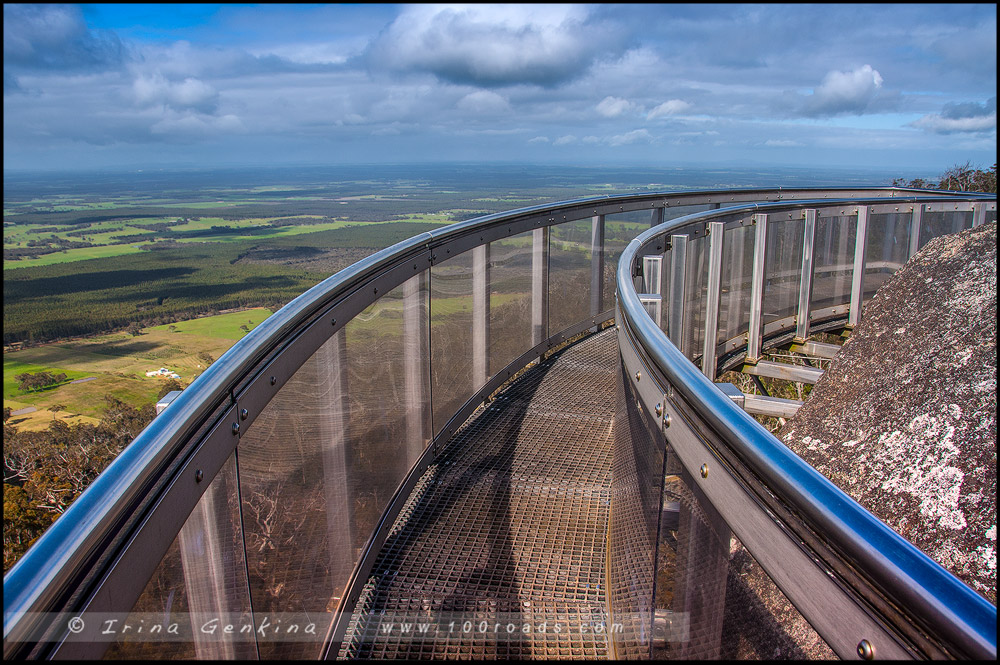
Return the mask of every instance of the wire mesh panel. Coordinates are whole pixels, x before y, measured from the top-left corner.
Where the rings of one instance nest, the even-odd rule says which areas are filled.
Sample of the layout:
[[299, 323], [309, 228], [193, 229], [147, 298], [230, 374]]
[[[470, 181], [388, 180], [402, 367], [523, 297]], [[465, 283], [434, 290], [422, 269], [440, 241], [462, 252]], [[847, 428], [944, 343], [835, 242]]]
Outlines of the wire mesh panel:
[[592, 222], [590, 218], [550, 226], [549, 245], [549, 308], [548, 317], [550, 334], [558, 332], [589, 317], [591, 304], [591, 240]]
[[752, 226], [742, 226], [726, 230], [722, 266], [720, 303], [717, 340], [718, 344], [746, 332], [749, 326], [749, 321], [753, 258], [754, 230]]
[[489, 363], [491, 374], [506, 366], [532, 346], [531, 290], [532, 270], [532, 231], [490, 243], [490, 297], [489, 326], [490, 332]]
[[[281, 389], [240, 442], [240, 471], [251, 590], [255, 614], [293, 613], [315, 617], [321, 638], [326, 632], [363, 545], [376, 526], [394, 492], [430, 440], [429, 376], [423, 370], [427, 365], [427, 295], [425, 271], [374, 302], [323, 345]], [[316, 657], [321, 646], [318, 642], [269, 640], [260, 644], [260, 655], [267, 658]]]
[[636, 407], [636, 396], [629, 381], [625, 381], [619, 369], [616, 385], [616, 407], [612, 469], [612, 505], [609, 538], [609, 600], [613, 623], [622, 627], [621, 632], [611, 632], [609, 636], [614, 642], [617, 657], [630, 659], [648, 657], [652, 641], [655, 562], [663, 464], [663, 445], [654, 428]]
[[820, 309], [844, 304], [850, 302], [851, 282], [856, 233], [856, 216], [846, 215], [828, 216], [821, 211], [816, 223], [814, 242], [814, 269], [812, 311]]
[[799, 219], [788, 219], [786, 215], [769, 215], [765, 271], [765, 284], [763, 300], [762, 318], [765, 325], [777, 320], [795, 315], [798, 303], [802, 255], [803, 231], [803, 221]]
[[475, 384], [474, 365], [474, 327], [473, 316], [474, 304], [473, 287], [474, 281], [473, 250], [431, 267], [430, 316], [431, 363], [430, 368], [434, 431], [436, 436], [451, 417], [480, 386]]
[[109, 659], [255, 659], [257, 655], [254, 620], [251, 612], [239, 509], [235, 452], [224, 465], [188, 518], [128, 616], [108, 619], [102, 628], [113, 642], [105, 657]]

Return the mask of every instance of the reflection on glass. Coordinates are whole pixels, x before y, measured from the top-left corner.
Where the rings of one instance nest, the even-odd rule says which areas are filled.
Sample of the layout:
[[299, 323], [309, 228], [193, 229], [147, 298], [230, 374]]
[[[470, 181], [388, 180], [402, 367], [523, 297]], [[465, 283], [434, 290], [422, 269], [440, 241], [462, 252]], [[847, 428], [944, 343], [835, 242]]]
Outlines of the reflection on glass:
[[491, 375], [503, 368], [531, 347], [531, 289], [532, 231], [527, 232], [490, 243], [490, 306], [489, 310], [490, 330], [489, 364]]
[[591, 261], [591, 245], [592, 219], [586, 219], [550, 226], [549, 241], [549, 335], [554, 334], [590, 317]]

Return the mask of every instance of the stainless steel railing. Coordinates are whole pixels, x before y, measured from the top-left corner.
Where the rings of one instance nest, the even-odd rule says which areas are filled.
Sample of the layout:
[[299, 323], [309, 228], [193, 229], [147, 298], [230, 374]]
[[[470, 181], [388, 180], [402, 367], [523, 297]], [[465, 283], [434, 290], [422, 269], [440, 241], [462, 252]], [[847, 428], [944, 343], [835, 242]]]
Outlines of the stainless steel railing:
[[[417, 477], [465, 418], [518, 369], [569, 337], [611, 320], [615, 265], [628, 239], [643, 227], [700, 210], [747, 202], [858, 198], [910, 202], [939, 193], [886, 188], [850, 190], [772, 190], [589, 198], [488, 216], [425, 233], [381, 251], [327, 279], [280, 310], [229, 350], [158, 416], [4, 577], [4, 644], [7, 657], [100, 657], [109, 649], [124, 649], [98, 634], [107, 613], [157, 611], [183, 605], [190, 611], [250, 615], [275, 611], [319, 612], [331, 616], [320, 626], [323, 647], [296, 645], [285, 651], [257, 643], [252, 634], [179, 647], [190, 651], [139, 655], [219, 657], [322, 656], [334, 650], [345, 628], [344, 610], [350, 610], [388, 528]], [[70, 617], [87, 627], [75, 633]], [[723, 344], [719, 357], [734, 351]]]
[[[789, 450], [711, 382], [719, 369], [754, 362], [765, 347], [808, 338], [809, 325], [843, 328], [857, 324], [862, 302], [874, 292], [873, 273], [894, 269], [935, 232], [926, 228], [930, 215], [939, 215], [937, 233], [980, 224], [996, 214], [995, 198], [970, 202], [918, 199], [889, 204], [868, 198], [740, 206], [687, 216], [648, 230], [631, 242], [618, 263], [618, 325], [627, 405], [640, 404], [638, 417], [657, 446], [678, 463], [673, 472], [647, 467], [645, 484], [663, 487], [665, 473], [679, 473], [703, 514], [697, 528], [722, 542], [693, 538], [670, 552], [679, 560], [728, 558], [730, 530], [838, 656], [996, 658], [996, 608], [886, 526]], [[613, 585], [647, 589], [645, 605], [628, 598], [617, 611], [625, 613], [646, 606], [646, 615], [624, 648], [640, 654], [692, 656], [691, 652], [658, 650], [654, 639], [656, 616], [680, 612], [689, 629], [708, 636], [697, 655], [718, 655], [723, 610], [705, 601], [677, 608], [675, 585], [673, 602], [658, 603], [652, 580], [664, 569], [659, 552], [644, 565], [619, 574]], [[666, 281], [669, 316], [658, 324], [648, 306], [661, 293], [647, 294], [656, 264], [669, 260], [673, 278]], [[665, 529], [659, 507], [628, 487], [618, 494], [630, 497], [616, 511], [642, 513]], [[697, 585], [715, 585], [714, 603], [726, 592], [725, 568], [703, 573]], [[635, 551], [667, 546], [642, 534], [622, 537], [626, 550], [631, 537]], [[838, 232], [844, 242], [818, 246], [818, 223]], [[780, 240], [794, 240], [779, 248], [772, 242], [776, 219], [782, 224]], [[736, 245], [736, 259], [723, 264], [725, 245]], [[828, 277], [816, 273], [817, 260], [826, 265]], [[692, 319], [702, 336], [691, 343]], [[702, 285], [692, 291], [685, 284], [696, 278]], [[736, 303], [722, 308], [723, 292]], [[881, 223], [879, 236], [871, 231], [875, 219]], [[683, 564], [673, 575], [683, 581]], [[782, 292], [782, 280], [794, 282]]]

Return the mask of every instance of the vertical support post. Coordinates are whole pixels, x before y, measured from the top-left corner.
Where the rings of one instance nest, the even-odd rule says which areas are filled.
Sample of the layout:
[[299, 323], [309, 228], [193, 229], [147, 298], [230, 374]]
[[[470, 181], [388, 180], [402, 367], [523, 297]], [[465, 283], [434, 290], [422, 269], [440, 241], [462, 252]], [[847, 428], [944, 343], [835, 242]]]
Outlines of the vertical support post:
[[864, 276], [866, 264], [866, 257], [868, 234], [869, 207], [865, 206], [859, 206], [853, 269], [852, 277], [851, 298], [849, 316], [847, 327], [854, 328], [859, 323], [863, 300]]
[[683, 352], [685, 348], [685, 316], [686, 312], [685, 301], [686, 286], [687, 244], [689, 239], [687, 235], [671, 235], [671, 270], [668, 317], [668, 338]]
[[708, 286], [706, 308], [705, 331], [702, 359], [702, 371], [708, 379], [714, 381], [716, 374], [716, 345], [718, 333], [718, 318], [721, 293], [721, 280], [725, 227], [725, 222], [712, 222], [708, 224], [709, 246]]
[[973, 204], [973, 216], [972, 227], [975, 228], [984, 224], [986, 217], [986, 208], [984, 202], [978, 202]]
[[429, 271], [425, 270], [403, 283], [403, 328], [404, 400], [406, 435], [406, 459], [411, 462], [417, 458], [429, 441], [429, 395], [426, 388], [429, 384], [429, 338], [427, 296], [427, 276]]
[[807, 340], [809, 333], [814, 270], [814, 242], [817, 210], [808, 208], [805, 212], [802, 256], [799, 301], [796, 317], [796, 330], [795, 341], [802, 344]]
[[659, 225], [663, 223], [664, 219], [664, 208], [657, 207], [659, 208], [653, 208], [651, 212], [650, 227], [654, 227]]
[[547, 339], [548, 315], [549, 252], [549, 227], [533, 229], [532, 260], [532, 346], [536, 346]]
[[597, 215], [592, 218], [591, 249], [591, 293], [590, 314], [594, 318], [604, 310], [603, 295], [604, 289], [605, 251], [605, 215]]
[[226, 562], [232, 565], [232, 548], [231, 526], [220, 522], [218, 512], [219, 508], [229, 506], [225, 491], [229, 488], [225, 478], [228, 463], [213, 481], [178, 533], [178, 540], [185, 588], [187, 595], [196, 655], [200, 659], [237, 659], [233, 638], [218, 639], [214, 635], [209, 640], [195, 627], [214, 617], [222, 617], [234, 610], [228, 603]]
[[661, 273], [663, 259], [662, 255], [647, 255], [642, 257], [642, 293], [647, 294], [660, 294], [662, 278]]
[[765, 267], [768, 227], [768, 214], [758, 214], [754, 216], [756, 226], [753, 262], [748, 339], [746, 362], [750, 364], [756, 364], [760, 358], [762, 346], [762, 310], [765, 280], [764, 272]]
[[322, 388], [317, 401], [325, 412], [317, 420], [320, 424], [322, 442], [323, 485], [329, 538], [329, 561], [332, 579], [342, 581], [344, 588], [334, 589], [340, 600], [354, 568], [355, 559], [352, 511], [353, 504], [349, 491], [348, 453], [347, 455], [349, 408], [347, 345], [345, 332], [342, 328], [336, 332], [331, 339], [317, 350], [318, 367], [325, 369], [325, 376], [321, 373], [317, 378], [317, 382]]
[[490, 374], [489, 359], [490, 337], [490, 244], [486, 243], [473, 248], [473, 343], [472, 347], [473, 392], [486, 384]]
[[920, 229], [922, 218], [923, 205], [919, 203], [915, 203], [912, 212], [909, 237], [908, 258], [912, 258], [917, 252], [919, 248], [919, 243]]

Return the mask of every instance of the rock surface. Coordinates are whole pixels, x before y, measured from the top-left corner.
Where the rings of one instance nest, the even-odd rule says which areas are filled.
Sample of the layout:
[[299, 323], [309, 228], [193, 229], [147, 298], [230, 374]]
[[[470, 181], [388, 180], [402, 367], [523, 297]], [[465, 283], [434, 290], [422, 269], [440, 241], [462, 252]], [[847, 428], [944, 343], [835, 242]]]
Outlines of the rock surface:
[[996, 601], [996, 358], [997, 322], [996, 295], [997, 224], [993, 223], [933, 240], [885, 283], [865, 306], [860, 324], [798, 413], [779, 432], [777, 437], [850, 496], [995, 605]]

